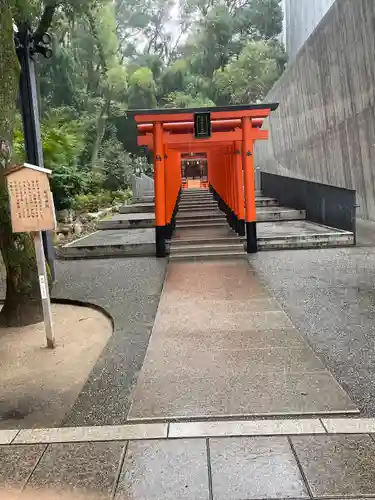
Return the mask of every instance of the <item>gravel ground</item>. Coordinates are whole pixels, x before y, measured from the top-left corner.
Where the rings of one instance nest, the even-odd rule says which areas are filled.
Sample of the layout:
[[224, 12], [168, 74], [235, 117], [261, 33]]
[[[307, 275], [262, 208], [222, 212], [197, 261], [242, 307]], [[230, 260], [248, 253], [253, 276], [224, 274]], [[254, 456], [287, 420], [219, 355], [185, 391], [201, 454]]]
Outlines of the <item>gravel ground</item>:
[[165, 276], [166, 260], [152, 258], [119, 259], [64, 261], [57, 261], [57, 281], [53, 294], [57, 298], [67, 298], [90, 302], [105, 308], [113, 316], [115, 327], [114, 332], [85, 385], [72, 410], [65, 420], [65, 425], [117, 425], [125, 422], [131, 400], [131, 393], [144, 359]]
[[254, 266], [297, 327], [304, 333], [313, 349], [341, 383], [364, 414], [375, 416], [375, 248], [352, 248], [341, 249], [304, 250], [292, 251], [264, 252], [249, 257], [250, 263]]

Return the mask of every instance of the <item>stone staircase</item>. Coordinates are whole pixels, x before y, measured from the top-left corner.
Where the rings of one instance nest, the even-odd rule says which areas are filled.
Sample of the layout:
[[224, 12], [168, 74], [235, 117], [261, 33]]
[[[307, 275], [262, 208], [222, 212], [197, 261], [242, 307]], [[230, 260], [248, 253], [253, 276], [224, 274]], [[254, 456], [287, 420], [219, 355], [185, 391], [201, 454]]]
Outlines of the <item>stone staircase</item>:
[[[176, 219], [176, 231], [170, 246], [170, 260], [179, 260], [229, 258], [240, 258], [246, 256], [244, 245], [244, 238], [240, 238], [229, 226], [225, 214], [219, 210], [218, 205], [209, 190], [183, 190]], [[348, 232], [335, 229], [306, 221], [306, 211], [281, 207], [276, 199], [266, 197], [257, 192], [256, 204], [257, 208], [257, 226], [259, 250], [336, 247], [352, 245], [354, 241], [354, 235]]]
[[240, 237], [235, 234], [228, 225], [225, 214], [219, 210], [217, 202], [213, 200], [212, 194], [207, 190], [190, 190], [182, 192], [179, 206], [179, 210], [176, 219], [176, 231], [170, 246], [170, 260], [210, 259], [241, 258], [246, 256], [243, 244]]

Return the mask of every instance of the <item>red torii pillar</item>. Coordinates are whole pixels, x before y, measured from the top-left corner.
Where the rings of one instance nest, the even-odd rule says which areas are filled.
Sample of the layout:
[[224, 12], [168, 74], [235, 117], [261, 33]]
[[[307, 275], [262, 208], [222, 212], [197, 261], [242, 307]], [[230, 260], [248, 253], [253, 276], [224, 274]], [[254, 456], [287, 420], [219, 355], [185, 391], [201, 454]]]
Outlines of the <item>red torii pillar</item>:
[[[156, 247], [158, 257], [165, 256], [165, 229], [167, 224], [166, 205], [167, 197], [165, 179], [166, 172], [164, 144], [181, 152], [197, 149], [208, 153], [211, 148], [216, 147], [209, 156], [209, 175], [216, 185], [216, 193], [224, 204], [232, 226], [241, 234], [246, 226], [247, 252], [252, 253], [257, 251], [256, 220], [255, 181], [253, 156], [253, 142], [258, 139], [267, 139], [267, 131], [255, 130], [269, 114], [277, 108], [278, 104], [232, 106], [220, 108], [209, 108], [177, 110], [133, 110], [140, 132], [152, 132], [151, 137], [143, 136], [139, 144], [149, 145], [151, 139], [154, 152], [155, 188]], [[193, 121], [195, 112], [211, 113], [213, 135], [208, 139], [195, 138], [192, 134]], [[220, 169], [218, 153], [225, 154], [225, 149], [230, 153], [230, 158], [224, 158], [225, 165]], [[240, 150], [242, 144], [242, 163]]]
[[247, 117], [242, 117], [242, 123], [243, 145], [242, 158], [244, 175], [245, 197], [246, 236], [247, 242], [247, 253], [254, 253], [258, 252], [256, 225], [256, 209], [255, 186], [255, 178], [253, 154], [253, 145], [251, 120]]
[[166, 255], [165, 238], [166, 214], [165, 189], [165, 156], [163, 136], [163, 127], [161, 122], [155, 122], [153, 129], [154, 157], [154, 185], [155, 207], [156, 255], [159, 257], [163, 257]]

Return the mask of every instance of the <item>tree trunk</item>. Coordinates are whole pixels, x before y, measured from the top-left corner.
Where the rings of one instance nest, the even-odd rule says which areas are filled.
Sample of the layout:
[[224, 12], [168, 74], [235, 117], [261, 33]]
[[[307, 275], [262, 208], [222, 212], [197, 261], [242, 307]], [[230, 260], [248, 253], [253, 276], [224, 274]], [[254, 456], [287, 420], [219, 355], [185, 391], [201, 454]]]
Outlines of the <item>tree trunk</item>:
[[32, 237], [28, 234], [13, 234], [11, 226], [8, 196], [5, 175], [5, 169], [9, 164], [16, 110], [16, 106], [19, 84], [19, 65], [15, 49], [13, 35], [12, 0], [0, 0], [0, 249], [6, 270], [6, 296], [4, 305], [0, 315], [0, 324], [4, 326], [19, 326], [36, 323], [43, 319], [35, 254]]

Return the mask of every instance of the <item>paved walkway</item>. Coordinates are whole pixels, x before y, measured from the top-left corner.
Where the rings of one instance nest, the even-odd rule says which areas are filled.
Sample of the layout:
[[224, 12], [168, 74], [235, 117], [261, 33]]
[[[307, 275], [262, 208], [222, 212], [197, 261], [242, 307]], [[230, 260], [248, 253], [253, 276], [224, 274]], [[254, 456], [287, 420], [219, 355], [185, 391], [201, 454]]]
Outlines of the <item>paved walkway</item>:
[[356, 413], [357, 409], [345, 392], [314, 353], [245, 259], [231, 261], [171, 263], [169, 267], [144, 364], [139, 378], [128, 417], [129, 420], [136, 420], [267, 415], [294, 415]]
[[61, 493], [85, 494], [83, 498], [94, 500], [224, 500], [277, 499], [281, 498], [308, 499], [375, 497], [375, 441], [370, 433], [375, 431], [375, 419], [307, 419], [301, 420], [192, 423], [150, 424], [110, 427], [8, 431], [0, 431], [0, 458], [0, 496], [3, 488], [10, 488], [22, 499], [25, 492], [38, 491], [54, 490], [60, 493], [58, 498], [76, 498]]

